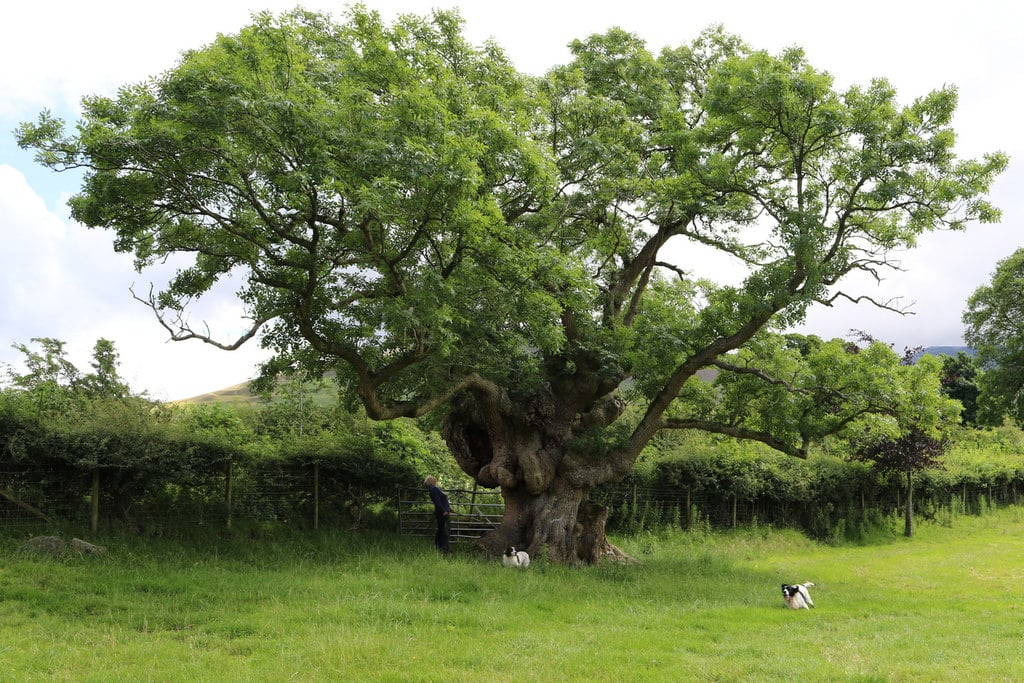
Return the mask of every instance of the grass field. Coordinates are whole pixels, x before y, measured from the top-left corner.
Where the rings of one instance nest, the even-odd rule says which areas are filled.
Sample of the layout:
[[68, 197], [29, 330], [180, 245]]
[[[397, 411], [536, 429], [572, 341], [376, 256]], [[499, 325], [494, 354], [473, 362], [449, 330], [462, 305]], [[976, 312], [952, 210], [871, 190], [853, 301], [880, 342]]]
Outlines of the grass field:
[[[46, 559], [19, 554], [19, 538], [3, 540], [0, 570], [0, 681], [845, 681], [1024, 681], [1024, 510], [1015, 508], [977, 517], [960, 517], [951, 526], [921, 524], [914, 540], [891, 536], [860, 547], [827, 547], [794, 533], [758, 529], [726, 534], [664, 534], [617, 540], [641, 562], [572, 570], [539, 562], [521, 573], [463, 552], [439, 558], [422, 541], [386, 535], [330, 534], [175, 542], [133, 538], [90, 539], [109, 545], [106, 557]], [[815, 611], [784, 610], [779, 583], [810, 580]]]

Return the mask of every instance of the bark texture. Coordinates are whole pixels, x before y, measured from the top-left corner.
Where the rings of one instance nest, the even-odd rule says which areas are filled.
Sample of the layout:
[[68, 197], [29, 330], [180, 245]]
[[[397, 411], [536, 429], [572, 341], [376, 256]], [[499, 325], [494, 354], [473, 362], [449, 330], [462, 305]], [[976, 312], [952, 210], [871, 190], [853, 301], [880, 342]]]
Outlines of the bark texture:
[[533, 556], [568, 565], [592, 564], [605, 559], [627, 557], [607, 540], [605, 528], [609, 510], [588, 499], [592, 488], [615, 478], [620, 469], [608, 465], [618, 456], [583, 453], [581, 434], [596, 423], [605, 424], [615, 419], [622, 410], [612, 401], [599, 402], [596, 408], [583, 412], [571, 402], [548, 393], [520, 404], [501, 398], [466, 395], [455, 401], [441, 431], [460, 467], [483, 487], [500, 488], [506, 506], [500, 526], [482, 538], [480, 544], [487, 553], [498, 557], [508, 544], [527, 551]]

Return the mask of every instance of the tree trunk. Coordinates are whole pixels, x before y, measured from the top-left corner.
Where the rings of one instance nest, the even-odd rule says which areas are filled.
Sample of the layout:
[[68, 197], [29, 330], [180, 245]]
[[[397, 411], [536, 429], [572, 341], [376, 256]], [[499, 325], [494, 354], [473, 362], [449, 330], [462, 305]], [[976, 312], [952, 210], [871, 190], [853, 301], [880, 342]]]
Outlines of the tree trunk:
[[588, 500], [586, 490], [572, 485], [564, 480], [555, 480], [549, 490], [533, 495], [523, 487], [501, 488], [505, 504], [505, 512], [499, 527], [481, 539], [480, 544], [488, 554], [499, 556], [509, 544], [525, 550], [533, 557], [543, 556], [555, 563], [568, 565], [593, 564], [605, 559], [627, 557], [608, 541], [605, 530], [608, 514], [608, 508]]
[[594, 466], [595, 454], [580, 452], [574, 428], [581, 421], [557, 409], [560, 402], [535, 399], [527, 408], [504, 405], [500, 411], [482, 401], [463, 401], [445, 418], [442, 434], [461, 468], [483, 487], [500, 489], [506, 506], [500, 526], [480, 539], [480, 546], [490, 555], [499, 556], [509, 544], [526, 551], [533, 557], [545, 557], [552, 562], [568, 565], [592, 564], [608, 558], [628, 558], [608, 541], [605, 528], [608, 517], [608, 508], [589, 500], [589, 493], [597, 485], [613, 480], [615, 475], [604, 460], [596, 459], [600, 466]]
[[907, 493], [905, 509], [905, 528], [904, 535], [909, 538], [913, 533], [913, 471], [907, 470]]

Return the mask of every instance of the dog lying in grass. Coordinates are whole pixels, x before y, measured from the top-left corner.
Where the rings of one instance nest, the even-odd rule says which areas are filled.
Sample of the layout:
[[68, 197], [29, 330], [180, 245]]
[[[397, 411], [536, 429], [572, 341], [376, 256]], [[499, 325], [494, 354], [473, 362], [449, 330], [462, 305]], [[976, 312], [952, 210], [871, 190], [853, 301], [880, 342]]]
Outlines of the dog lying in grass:
[[784, 600], [789, 608], [796, 610], [801, 609], [809, 609], [814, 606], [807, 588], [815, 585], [811, 582], [805, 582], [807, 583], [791, 585], [787, 584], [782, 584], [782, 593]]
[[502, 559], [503, 565], [506, 567], [525, 568], [529, 566], [530, 562], [530, 558], [527, 552], [523, 551], [517, 551], [514, 546], [508, 545]]

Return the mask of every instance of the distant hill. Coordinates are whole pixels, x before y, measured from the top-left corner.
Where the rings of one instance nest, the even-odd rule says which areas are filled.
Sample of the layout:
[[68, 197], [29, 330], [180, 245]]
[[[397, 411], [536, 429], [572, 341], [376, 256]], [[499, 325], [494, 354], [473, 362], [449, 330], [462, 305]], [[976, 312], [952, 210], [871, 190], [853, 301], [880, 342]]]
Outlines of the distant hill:
[[[226, 388], [212, 391], [192, 397], [174, 401], [171, 403], [186, 405], [213, 404], [221, 403], [232, 404], [256, 404], [262, 399], [250, 390], [250, 382], [246, 381]], [[307, 391], [311, 392], [311, 397], [314, 403], [325, 406], [333, 404], [337, 399], [337, 386], [333, 380], [334, 374], [329, 371], [325, 376], [323, 385], [310, 384]], [[281, 383], [288, 380], [280, 380]]]
[[965, 346], [931, 346], [925, 347], [923, 351], [916, 354], [913, 359], [915, 361], [923, 355], [928, 355], [943, 356], [941, 355], [956, 356], [960, 351], [972, 356], [978, 355], [975, 349]]
[[188, 404], [192, 405], [199, 404], [222, 403], [242, 404], [259, 402], [259, 398], [249, 390], [250, 383], [247, 381], [226, 388], [209, 392], [189, 398], [173, 401], [173, 403], [180, 404]]

